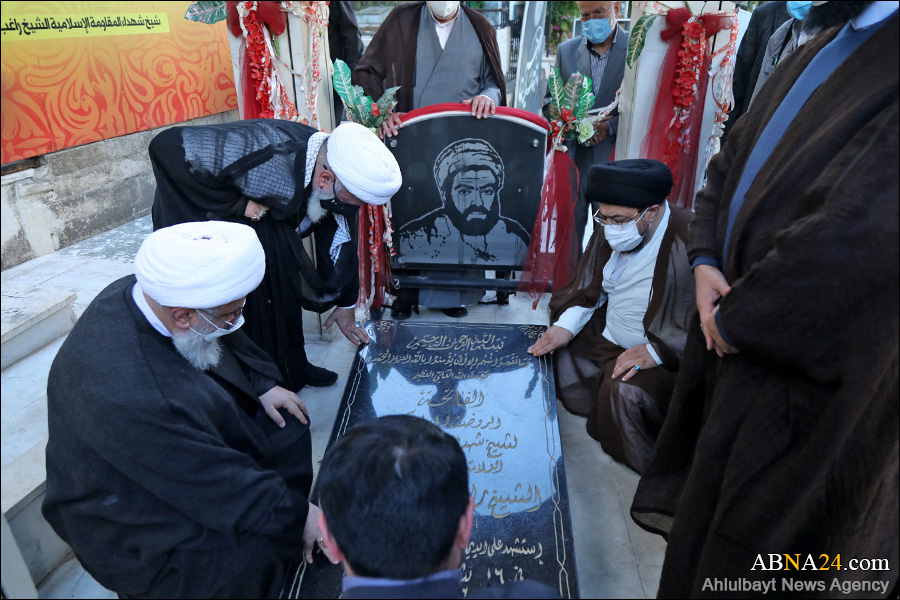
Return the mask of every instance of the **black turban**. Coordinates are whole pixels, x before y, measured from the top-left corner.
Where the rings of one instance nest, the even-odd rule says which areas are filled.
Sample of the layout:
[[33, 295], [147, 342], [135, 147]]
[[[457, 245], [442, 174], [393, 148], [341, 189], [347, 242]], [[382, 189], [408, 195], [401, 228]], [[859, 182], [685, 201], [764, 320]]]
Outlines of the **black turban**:
[[662, 162], [650, 159], [630, 159], [605, 162], [589, 168], [585, 196], [588, 201], [611, 205], [631, 207], [641, 209], [660, 203], [669, 195], [673, 186], [673, 179], [670, 169]]

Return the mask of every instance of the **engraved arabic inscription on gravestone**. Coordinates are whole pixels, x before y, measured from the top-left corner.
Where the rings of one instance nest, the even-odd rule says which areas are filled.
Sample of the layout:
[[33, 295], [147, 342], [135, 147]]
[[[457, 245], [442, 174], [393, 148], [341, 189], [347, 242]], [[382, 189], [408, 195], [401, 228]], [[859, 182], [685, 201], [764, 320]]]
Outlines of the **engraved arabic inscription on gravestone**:
[[[547, 357], [534, 358], [525, 351], [545, 330], [541, 326], [373, 321], [366, 326], [372, 342], [358, 353], [338, 413], [330, 444], [356, 423], [387, 414], [411, 414], [430, 420], [458, 439], [468, 460], [470, 490], [475, 502], [476, 516], [471, 538], [463, 559], [463, 586], [468, 591], [515, 580], [527, 579], [541, 582], [559, 590], [563, 598], [578, 596], [568, 502], [558, 429], [552, 367]], [[300, 597], [335, 597], [340, 591], [340, 579], [320, 561], [304, 574]]]

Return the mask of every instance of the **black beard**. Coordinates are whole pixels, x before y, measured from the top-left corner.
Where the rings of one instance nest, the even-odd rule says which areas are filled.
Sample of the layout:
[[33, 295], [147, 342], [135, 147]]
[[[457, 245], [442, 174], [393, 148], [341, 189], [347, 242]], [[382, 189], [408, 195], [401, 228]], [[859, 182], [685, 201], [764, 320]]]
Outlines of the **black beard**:
[[827, 28], [835, 26], [843, 26], [852, 19], [860, 15], [871, 3], [871, 1], [831, 1], [825, 4], [817, 6], [812, 6], [810, 11], [803, 24], [804, 28], [810, 31]]
[[[488, 233], [496, 226], [500, 219], [500, 211], [499, 202], [495, 200], [489, 211], [479, 206], [471, 206], [467, 208], [464, 213], [461, 213], [451, 199], [445, 206], [445, 213], [453, 224], [463, 235], [470, 236], [484, 236]], [[478, 219], [468, 220], [473, 213], [480, 213], [485, 215], [485, 219]]]

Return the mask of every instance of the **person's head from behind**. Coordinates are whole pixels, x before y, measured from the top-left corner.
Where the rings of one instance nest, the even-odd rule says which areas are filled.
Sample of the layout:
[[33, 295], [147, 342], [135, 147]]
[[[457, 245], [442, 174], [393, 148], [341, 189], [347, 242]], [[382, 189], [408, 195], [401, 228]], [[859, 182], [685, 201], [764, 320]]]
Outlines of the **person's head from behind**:
[[467, 138], [453, 143], [444, 148], [435, 161], [433, 174], [447, 215], [451, 221], [463, 235], [474, 236], [487, 235], [500, 220], [499, 194], [504, 185], [504, 166], [501, 157], [489, 143], [481, 139]]
[[474, 506], [469, 494], [467, 461], [456, 439], [424, 419], [406, 415], [385, 416], [359, 425], [348, 431], [326, 452], [318, 476], [319, 505], [323, 511], [320, 524], [326, 544], [344, 564], [348, 574], [391, 579], [414, 579], [459, 566], [473, 524]]
[[243, 323], [243, 311], [247, 295], [259, 285], [265, 273], [265, 258], [263, 249], [253, 229], [245, 225], [218, 221], [184, 223], [155, 231], [143, 242], [136, 256], [135, 271], [137, 282], [148, 304], [169, 332], [176, 350], [196, 369], [203, 370], [216, 366], [221, 354], [220, 337], [238, 330]]
[[636, 248], [649, 238], [647, 234], [654, 231], [664, 208], [664, 203], [673, 186], [672, 174], [668, 167], [660, 161], [649, 159], [628, 159], [617, 161], [611, 161], [592, 166], [589, 170], [585, 196], [589, 202], [598, 204], [599, 208], [594, 215], [594, 221], [603, 227], [605, 238], [614, 251], [626, 252]]

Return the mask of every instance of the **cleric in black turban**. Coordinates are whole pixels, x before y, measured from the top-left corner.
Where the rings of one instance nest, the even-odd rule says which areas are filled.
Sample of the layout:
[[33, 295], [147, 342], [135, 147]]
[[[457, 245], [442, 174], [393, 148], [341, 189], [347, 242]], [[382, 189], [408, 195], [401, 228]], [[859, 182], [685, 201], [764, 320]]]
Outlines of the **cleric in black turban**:
[[668, 167], [660, 161], [649, 159], [627, 159], [629, 160], [611, 161], [592, 166], [589, 171], [586, 192], [586, 198], [591, 202], [642, 209], [652, 205], [660, 204], [669, 194], [673, 186], [673, 177]]
[[687, 227], [692, 214], [665, 202], [674, 184], [670, 170], [660, 161], [640, 159], [607, 162], [591, 167], [587, 177], [586, 199], [600, 205], [594, 216], [596, 227], [573, 280], [553, 294], [550, 304], [552, 325], [528, 351], [537, 356], [555, 351], [554, 364], [558, 397], [570, 412], [588, 417], [587, 429], [609, 455], [641, 473], [648, 461], [667, 409], [694, 304], [694, 281], [686, 253]]

